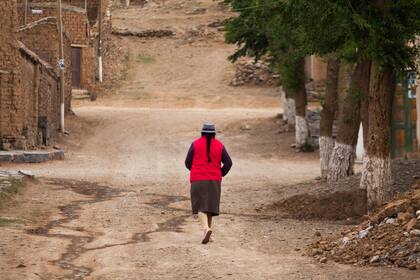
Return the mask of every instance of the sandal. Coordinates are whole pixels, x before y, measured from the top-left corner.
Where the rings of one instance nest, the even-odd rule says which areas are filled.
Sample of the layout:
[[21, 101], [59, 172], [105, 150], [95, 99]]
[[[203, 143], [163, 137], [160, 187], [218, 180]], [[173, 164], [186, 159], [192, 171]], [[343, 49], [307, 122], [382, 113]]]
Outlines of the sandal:
[[204, 237], [202, 241], [202, 244], [207, 244], [209, 242], [212, 232], [212, 231], [213, 230], [209, 229], [205, 231]]

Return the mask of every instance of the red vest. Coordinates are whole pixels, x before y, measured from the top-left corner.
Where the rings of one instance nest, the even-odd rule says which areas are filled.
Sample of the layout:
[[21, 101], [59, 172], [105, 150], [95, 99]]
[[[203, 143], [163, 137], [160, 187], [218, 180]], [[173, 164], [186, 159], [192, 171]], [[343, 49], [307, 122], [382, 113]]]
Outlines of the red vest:
[[222, 181], [221, 164], [223, 147], [224, 147], [222, 143], [213, 137], [211, 143], [210, 154], [211, 162], [208, 162], [207, 147], [207, 141], [205, 137], [202, 137], [194, 141], [193, 146], [194, 152], [192, 166], [190, 174], [190, 182], [196, 181], [207, 180], [218, 181]]

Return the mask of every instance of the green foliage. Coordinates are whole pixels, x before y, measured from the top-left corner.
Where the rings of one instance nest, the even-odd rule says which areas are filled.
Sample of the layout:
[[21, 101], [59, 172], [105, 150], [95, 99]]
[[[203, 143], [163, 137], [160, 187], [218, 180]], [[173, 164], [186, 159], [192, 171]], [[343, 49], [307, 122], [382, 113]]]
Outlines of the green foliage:
[[156, 62], [155, 58], [153, 58], [153, 57], [146, 54], [140, 53], [137, 55], [136, 62], [137, 62], [148, 65], [148, 64], [152, 64]]
[[0, 217], [0, 227], [9, 226], [7, 225], [16, 224], [22, 224], [23, 222], [21, 220], [15, 219], [4, 218]]
[[312, 54], [323, 56], [333, 53], [343, 61], [354, 62], [361, 56], [374, 61], [382, 68], [392, 67], [396, 73], [402, 73], [408, 68], [416, 69], [415, 61], [419, 59], [419, 46], [415, 44], [415, 40], [420, 30], [420, 0], [279, 0], [225, 0], [239, 15], [228, 22], [226, 26], [226, 42], [238, 45], [238, 50], [229, 58], [234, 61], [242, 56], [249, 55], [257, 58], [264, 54], [269, 54], [281, 74], [283, 83], [292, 88], [296, 87], [297, 83], [293, 81], [295, 64], [304, 56]]
[[230, 4], [233, 10], [239, 11], [239, 16], [228, 21], [226, 25], [226, 41], [232, 44], [236, 44], [238, 47], [237, 51], [229, 58], [235, 62], [240, 56], [252, 56], [257, 59], [265, 54], [269, 55], [275, 69], [281, 74], [283, 86], [293, 92], [302, 88], [304, 79], [299, 71], [300, 62], [304, 58], [306, 54], [302, 48], [295, 47], [299, 42], [298, 38], [302, 36], [302, 31], [296, 21], [297, 7], [294, 1], [256, 0], [226, 0], [225, 3]]
[[298, 147], [298, 150], [302, 152], [308, 153], [310, 152], [314, 152], [315, 150], [314, 146], [311, 144], [307, 142], [304, 143], [304, 144]]

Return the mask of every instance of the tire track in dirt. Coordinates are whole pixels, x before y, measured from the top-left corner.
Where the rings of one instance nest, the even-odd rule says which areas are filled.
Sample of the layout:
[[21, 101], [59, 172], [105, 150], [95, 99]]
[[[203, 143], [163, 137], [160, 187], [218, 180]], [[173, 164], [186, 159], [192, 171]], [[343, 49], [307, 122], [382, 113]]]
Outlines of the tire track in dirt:
[[[64, 217], [63, 218], [51, 221], [44, 226], [27, 230], [29, 234], [42, 236], [52, 238], [60, 238], [69, 240], [70, 244], [58, 260], [52, 261], [53, 264], [72, 272], [61, 279], [83, 279], [88, 276], [93, 272], [93, 269], [85, 266], [76, 266], [72, 262], [87, 250], [83, 247], [87, 244], [93, 241], [98, 236], [92, 236], [92, 233], [87, 236], [79, 236], [68, 234], [49, 233], [51, 230], [64, 224], [68, 223], [73, 220], [77, 220], [80, 216], [79, 210], [80, 211], [84, 205], [102, 202], [115, 198], [121, 191], [116, 190], [109, 187], [90, 182], [54, 179], [48, 179], [46, 182], [47, 184], [59, 186], [63, 189], [72, 191], [76, 193], [88, 196], [93, 198], [90, 200], [78, 200], [66, 205], [58, 207]], [[87, 233], [84, 229], [75, 229], [81, 232]]]
[[[88, 200], [77, 200], [63, 206], [58, 207], [64, 217], [59, 219], [48, 222], [45, 226], [35, 228], [27, 230], [27, 234], [42, 236], [50, 238], [57, 238], [66, 239], [70, 242], [65, 251], [58, 260], [51, 261], [53, 264], [71, 272], [60, 279], [72, 279], [79, 280], [84, 279], [94, 272], [93, 268], [85, 266], [78, 266], [73, 263], [76, 259], [86, 252], [96, 250], [104, 249], [117, 246], [124, 246], [151, 241], [149, 234], [160, 232], [182, 232], [181, 226], [190, 215], [189, 211], [168, 206], [175, 202], [188, 200], [189, 198], [181, 196], [160, 196], [159, 199], [144, 203], [154, 208], [167, 211], [175, 211], [188, 212], [188, 214], [177, 216], [157, 224], [157, 228], [151, 231], [135, 233], [129, 241], [121, 243], [105, 245], [93, 248], [85, 248], [85, 245], [89, 244], [103, 234], [97, 233], [89, 232], [82, 228], [70, 228], [63, 225], [79, 218], [80, 214], [79, 211], [84, 210], [82, 206], [107, 201], [120, 197], [122, 193], [133, 192], [129, 190], [117, 190], [110, 187], [91, 182], [57, 179], [47, 179], [46, 183], [52, 185], [61, 187], [55, 190], [70, 190], [76, 193], [90, 197], [92, 198]], [[50, 233], [55, 227], [62, 227], [88, 234], [88, 236], [80, 236], [68, 234]]]

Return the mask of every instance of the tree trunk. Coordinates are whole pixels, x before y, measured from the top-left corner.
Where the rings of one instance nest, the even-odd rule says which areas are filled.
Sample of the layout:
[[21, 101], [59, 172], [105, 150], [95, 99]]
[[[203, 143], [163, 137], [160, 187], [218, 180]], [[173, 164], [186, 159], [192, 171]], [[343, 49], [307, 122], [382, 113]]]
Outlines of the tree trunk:
[[295, 69], [295, 80], [299, 82], [299, 87], [295, 91], [294, 95], [296, 120], [295, 123], [296, 143], [297, 147], [300, 147], [308, 143], [309, 143], [310, 133], [309, 126], [306, 118], [307, 98], [305, 86], [305, 72], [304, 70], [305, 62], [304, 58], [303, 58], [296, 62]]
[[328, 59], [327, 70], [326, 91], [324, 103], [320, 115], [320, 136], [319, 141], [320, 155], [321, 175], [323, 178], [327, 178], [330, 159], [334, 146], [334, 141], [332, 133], [333, 131], [333, 125], [337, 109], [338, 89], [338, 78], [340, 62], [336, 59]]
[[375, 62], [372, 68], [372, 80], [369, 95], [369, 124], [367, 153], [364, 159], [362, 175], [360, 186], [367, 191], [368, 210], [371, 210], [389, 200], [393, 194], [391, 169], [390, 148], [390, 128], [392, 101], [396, 86], [396, 79], [394, 71], [391, 67], [385, 67], [380, 70], [378, 65]]
[[283, 120], [285, 120], [289, 125], [294, 127], [295, 125], [295, 104], [293, 96], [292, 97], [288, 91], [284, 90], [283, 87], [280, 87], [282, 101], [283, 109]]
[[354, 174], [355, 149], [357, 142], [360, 125], [361, 115], [360, 117], [361, 97], [366, 96], [369, 90], [369, 85], [371, 61], [366, 59], [360, 58], [354, 68], [351, 77], [350, 86], [345, 94], [340, 107], [338, 123], [338, 131], [337, 140], [331, 156], [327, 181], [331, 183], [340, 179]]

